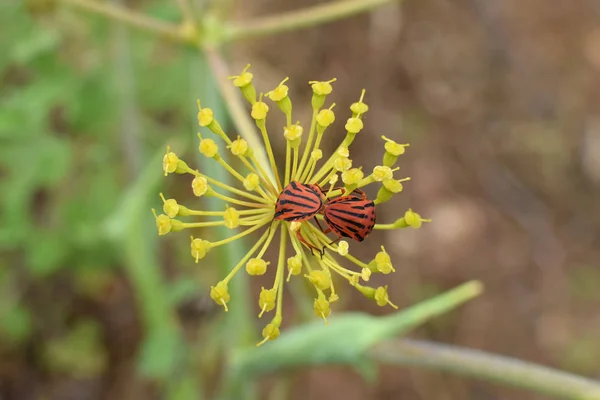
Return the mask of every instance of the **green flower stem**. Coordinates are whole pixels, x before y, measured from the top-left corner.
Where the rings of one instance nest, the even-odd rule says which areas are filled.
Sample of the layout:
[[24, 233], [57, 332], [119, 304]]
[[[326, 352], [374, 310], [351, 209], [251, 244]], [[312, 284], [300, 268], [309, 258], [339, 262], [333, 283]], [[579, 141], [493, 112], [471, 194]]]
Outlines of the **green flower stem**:
[[122, 7], [113, 5], [109, 3], [89, 0], [59, 0], [64, 3], [97, 15], [101, 15], [111, 20], [120, 22], [145, 31], [151, 32], [170, 39], [183, 42], [188, 42], [189, 38], [180, 31], [178, 26], [146, 16], [142, 14], [130, 11]]
[[475, 350], [423, 341], [405, 339], [385, 341], [381, 343], [369, 351], [370, 359], [387, 364], [417, 366], [437, 370], [447, 371], [461, 375], [525, 389], [558, 398], [577, 400], [600, 400], [600, 382], [588, 379], [532, 363], [526, 362]]
[[274, 184], [277, 182], [272, 171], [261, 139], [257, 133], [248, 111], [245, 107], [239, 92], [228, 80], [230, 74], [226, 62], [215, 48], [207, 47], [202, 49], [206, 56], [212, 72], [217, 81], [220, 92], [227, 106], [230, 116], [241, 135], [248, 143], [261, 167], [265, 170], [269, 178]]
[[236, 40], [275, 34], [280, 32], [297, 30], [345, 18], [363, 12], [369, 11], [377, 7], [393, 2], [395, 0], [347, 0], [345, 1], [334, 1], [324, 4], [305, 8], [298, 11], [294, 11], [263, 18], [258, 18], [251, 21], [230, 27], [225, 35], [224, 41], [232, 41]]

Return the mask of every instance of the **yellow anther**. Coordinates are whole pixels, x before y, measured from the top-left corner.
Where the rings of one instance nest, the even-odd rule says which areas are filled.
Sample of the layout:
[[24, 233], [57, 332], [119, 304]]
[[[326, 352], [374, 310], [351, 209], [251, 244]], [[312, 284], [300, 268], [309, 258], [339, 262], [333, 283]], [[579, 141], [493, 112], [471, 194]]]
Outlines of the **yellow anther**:
[[337, 250], [338, 254], [342, 256], [346, 256], [348, 254], [349, 250], [349, 245], [347, 241], [343, 240], [342, 240], [338, 242]]
[[202, 196], [208, 191], [209, 187], [208, 182], [206, 178], [202, 176], [197, 176], [193, 179], [192, 183], [192, 187], [194, 195], [199, 197]]
[[342, 146], [340, 147], [339, 147], [337, 151], [336, 151], [339, 156], [348, 158], [350, 154], [348, 147]]
[[163, 210], [168, 217], [173, 218], [178, 215], [180, 207], [175, 199], [165, 199], [165, 198], [162, 193], [158, 193], [161, 198], [163, 202]]
[[271, 323], [267, 324], [262, 331], [262, 335], [264, 339], [261, 342], [257, 343], [257, 346], [260, 346], [268, 341], [271, 341], [276, 339], [279, 337], [280, 333], [279, 327], [281, 323], [281, 317], [276, 316]]
[[177, 167], [179, 166], [179, 162], [181, 161], [177, 155], [171, 151], [171, 147], [167, 145], [167, 152], [163, 158], [163, 170], [165, 174], [165, 176], [172, 173], [177, 171]]
[[247, 64], [240, 75], [236, 76], [232, 76], [227, 79], [233, 79], [233, 85], [237, 87], [242, 88], [248, 85], [252, 82], [253, 77], [253, 73], [247, 72], [251, 65]]
[[230, 296], [228, 292], [228, 287], [226, 282], [221, 281], [215, 286], [211, 286], [210, 296], [218, 305], [222, 305], [226, 311], [228, 311], [227, 304], [230, 300]]
[[365, 96], [366, 91], [363, 89], [361, 93], [361, 96], [358, 102], [353, 103], [350, 107], [351, 110], [355, 116], [358, 115], [362, 115], [366, 113], [369, 109], [368, 105], [363, 102], [364, 94]]
[[411, 227], [416, 229], [422, 226], [422, 222], [426, 221], [427, 223], [427, 220], [423, 220], [419, 214], [411, 210], [413, 209], [409, 209], [409, 210], [405, 212], [404, 219], [407, 225]]
[[331, 313], [330, 305], [329, 302], [324, 294], [321, 290], [318, 290], [318, 295], [314, 302], [314, 308], [315, 314], [319, 317], [324, 319], [326, 324], [328, 323], [327, 318]]
[[383, 246], [381, 246], [382, 251], [377, 253], [374, 260], [376, 268], [376, 270], [384, 274], [388, 274], [395, 271], [392, 265], [391, 258], [385, 250]]
[[363, 129], [363, 122], [359, 118], [353, 117], [348, 119], [345, 125], [345, 129], [350, 133], [355, 133], [355, 134], [359, 132]]
[[394, 156], [398, 156], [404, 154], [405, 152], [405, 147], [407, 147], [411, 145], [409, 144], [400, 144], [384, 136], [381, 137], [383, 138], [386, 142], [384, 146], [385, 150], [389, 153]]
[[284, 137], [289, 141], [295, 141], [301, 138], [303, 131], [303, 127], [298, 124], [293, 124], [295, 125], [291, 125], [284, 128]]
[[209, 241], [198, 238], [193, 238], [193, 235], [191, 238], [191, 252], [193, 259], [194, 257], [196, 264], [199, 260], [204, 258], [211, 248], [211, 244]]
[[290, 224], [290, 229], [292, 232], [296, 232], [301, 228], [302, 222], [294, 221], [293, 220]]
[[338, 174], [333, 174], [335, 175], [332, 175], [328, 182], [332, 187], [338, 182], [339, 178]]
[[254, 103], [252, 107], [251, 113], [251, 117], [255, 120], [263, 120], [266, 118], [269, 108], [267, 104], [262, 101], [262, 94], [261, 94], [258, 102]]
[[267, 265], [271, 263], [270, 262], [266, 262], [262, 259], [258, 258], [251, 258], [246, 264], [246, 270], [249, 275], [258, 276], [262, 275], [266, 272], [267, 268]]
[[254, 173], [250, 173], [244, 178], [243, 183], [244, 188], [249, 191], [253, 191], [260, 187], [260, 179], [258, 175]]
[[375, 181], [381, 182], [388, 179], [392, 179], [393, 177], [393, 171], [390, 167], [386, 166], [377, 166], [375, 167], [374, 167], [372, 176]]
[[234, 156], [243, 156], [248, 155], [249, 147], [247, 141], [239, 137], [237, 139], [232, 142], [228, 147]]
[[399, 308], [389, 300], [389, 297], [387, 291], [388, 286], [386, 284], [385, 286], [381, 286], [376, 289], [373, 297], [376, 302], [377, 305], [381, 307], [385, 306], [388, 304], [394, 308], [397, 309]]
[[383, 180], [383, 185], [386, 189], [395, 194], [400, 192], [403, 190], [403, 186], [401, 182], [405, 181], [410, 179], [411, 178], [407, 178], [402, 180], [386, 179]]
[[331, 93], [333, 89], [331, 83], [335, 82], [337, 78], [334, 78], [328, 81], [310, 81], [309, 83], [311, 86], [313, 90], [314, 94], [318, 95], [323, 96], [327, 95]]
[[317, 124], [321, 127], [325, 128], [331, 125], [335, 120], [335, 115], [333, 111], [332, 110], [333, 104], [330, 109], [326, 109], [319, 111], [316, 118]]
[[213, 140], [209, 138], [204, 138], [206, 139], [201, 139], [199, 146], [199, 152], [205, 156], [211, 158], [218, 154], [218, 148], [217, 144]]
[[341, 174], [342, 180], [343, 181], [345, 185], [353, 185], [357, 184], [363, 179], [364, 175], [364, 174], [361, 169], [357, 168], [352, 168], [350, 169], [345, 171]]
[[319, 160], [323, 157], [323, 154], [322, 150], [318, 149], [316, 149], [311, 152], [311, 157], [314, 161], [318, 161]]
[[319, 289], [323, 290], [328, 289], [332, 284], [330, 273], [322, 270], [313, 270], [309, 275], [305, 275], [313, 285], [314, 285]]
[[226, 228], [232, 229], [235, 228], [239, 226], [239, 211], [232, 207], [227, 207], [225, 211], [223, 216]]
[[276, 88], [266, 94], [266, 96], [270, 98], [273, 101], [278, 102], [282, 100], [288, 96], [288, 92], [289, 88], [284, 84], [288, 79], [289, 81], [289, 77], [286, 77]]
[[164, 214], [157, 215], [155, 210], [153, 208], [152, 210], [153, 214], [154, 214], [159, 235], [165, 235], [171, 231], [172, 227], [171, 218], [168, 216]]
[[296, 255], [287, 259], [287, 263], [288, 273], [287, 281], [289, 281], [290, 277], [293, 275], [298, 275], [301, 273], [302, 269], [302, 255], [300, 254], [296, 254]]
[[335, 160], [333, 166], [334, 169], [339, 172], [343, 172], [349, 170], [352, 166], [352, 160], [346, 157], [338, 156]]
[[[214, 113], [212, 109], [208, 108], [200, 108], [197, 117], [198, 115], [198, 120], [199, 124], [201, 127], [205, 127], [209, 125], [213, 122], [214, 118]], [[200, 107], [200, 103], [198, 102], [199, 107]]]
[[372, 271], [368, 268], [363, 268], [361, 271], [361, 279], [366, 282], [369, 281]]
[[272, 311], [275, 307], [277, 293], [277, 288], [267, 289], [266, 290], [263, 286], [259, 295], [259, 301], [258, 303], [261, 310], [259, 318], [266, 312]]

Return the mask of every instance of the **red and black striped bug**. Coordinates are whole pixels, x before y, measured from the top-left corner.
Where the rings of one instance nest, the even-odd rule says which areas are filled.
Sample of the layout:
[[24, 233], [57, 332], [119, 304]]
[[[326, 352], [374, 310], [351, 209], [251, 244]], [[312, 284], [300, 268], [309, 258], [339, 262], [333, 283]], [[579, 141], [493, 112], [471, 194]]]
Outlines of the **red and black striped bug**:
[[324, 205], [325, 197], [320, 187], [316, 184], [303, 184], [298, 182], [292, 181], [283, 189], [276, 202], [274, 220], [295, 221], [300, 222], [310, 219], [322, 210]]
[[[316, 184], [305, 184], [295, 181], [291, 181], [283, 190], [278, 197], [275, 208], [274, 220], [282, 220], [292, 222], [301, 222], [309, 219], [317, 215], [324, 208], [325, 196], [321, 188]], [[301, 231], [299, 230], [295, 233], [298, 239], [312, 249], [320, 252], [322, 251], [310, 243], [301, 235]]]
[[360, 242], [373, 230], [376, 220], [376, 214], [374, 202], [368, 199], [362, 190], [356, 189], [349, 195], [339, 197], [328, 201], [324, 207], [322, 212], [326, 223], [330, 229], [322, 232], [327, 233], [332, 231], [339, 236], [333, 243], [343, 237], [348, 237]]

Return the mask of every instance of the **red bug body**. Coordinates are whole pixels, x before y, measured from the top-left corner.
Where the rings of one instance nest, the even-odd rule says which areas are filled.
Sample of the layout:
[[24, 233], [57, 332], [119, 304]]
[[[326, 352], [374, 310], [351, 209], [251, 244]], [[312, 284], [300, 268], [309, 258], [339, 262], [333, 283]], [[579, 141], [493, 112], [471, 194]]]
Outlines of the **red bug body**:
[[331, 200], [327, 203], [323, 210], [324, 219], [329, 228], [340, 237], [348, 237], [360, 242], [373, 230], [375, 224], [376, 218], [375, 206], [373, 201], [367, 199], [365, 193], [357, 189], [351, 195], [339, 197]]
[[303, 184], [298, 182], [292, 181], [283, 189], [276, 202], [274, 220], [295, 221], [300, 222], [310, 219], [323, 209], [324, 197], [322, 190], [317, 184]]

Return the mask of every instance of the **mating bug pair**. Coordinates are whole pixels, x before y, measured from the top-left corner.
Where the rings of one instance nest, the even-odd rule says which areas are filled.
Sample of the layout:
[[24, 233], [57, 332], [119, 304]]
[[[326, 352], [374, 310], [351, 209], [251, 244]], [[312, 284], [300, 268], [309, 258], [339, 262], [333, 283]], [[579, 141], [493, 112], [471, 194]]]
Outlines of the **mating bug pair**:
[[[374, 201], [367, 199], [366, 195], [362, 190], [356, 189], [349, 195], [342, 196], [329, 200], [320, 186], [316, 184], [303, 184], [292, 180], [284, 189], [277, 199], [274, 219], [278, 220], [302, 222], [314, 217], [319, 227], [325, 234], [333, 232], [339, 237], [329, 244], [335, 243], [343, 237], [348, 237], [360, 242], [372, 231], [376, 220]], [[322, 257], [325, 248], [319, 249], [307, 242], [298, 229], [297, 234], [298, 239], [312, 249], [319, 251]], [[322, 214], [329, 229], [324, 230], [317, 218], [317, 214]], [[344, 194], [345, 190], [340, 188]]]

